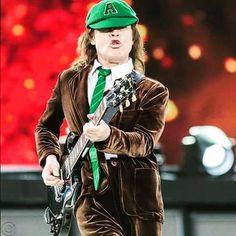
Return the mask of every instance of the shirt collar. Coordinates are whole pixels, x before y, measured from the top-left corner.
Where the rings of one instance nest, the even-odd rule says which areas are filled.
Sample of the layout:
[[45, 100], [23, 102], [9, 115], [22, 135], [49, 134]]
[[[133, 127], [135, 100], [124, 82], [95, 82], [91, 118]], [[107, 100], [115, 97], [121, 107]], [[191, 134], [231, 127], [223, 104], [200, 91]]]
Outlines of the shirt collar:
[[96, 58], [94, 61], [94, 62], [91, 72], [90, 72], [92, 76], [93, 76], [93, 75], [96, 71], [98, 68], [102, 66], [97, 60]]
[[[111, 70], [111, 74], [112, 80], [114, 80], [125, 76], [126, 74], [131, 73], [134, 67], [133, 66], [132, 60], [133, 59], [129, 58], [128, 62], [127, 62], [123, 64], [114, 66], [115, 67], [110, 68]], [[91, 72], [90, 72], [92, 76], [93, 76], [97, 69], [102, 66], [101, 63], [100, 64], [96, 58], [94, 61], [94, 63]]]

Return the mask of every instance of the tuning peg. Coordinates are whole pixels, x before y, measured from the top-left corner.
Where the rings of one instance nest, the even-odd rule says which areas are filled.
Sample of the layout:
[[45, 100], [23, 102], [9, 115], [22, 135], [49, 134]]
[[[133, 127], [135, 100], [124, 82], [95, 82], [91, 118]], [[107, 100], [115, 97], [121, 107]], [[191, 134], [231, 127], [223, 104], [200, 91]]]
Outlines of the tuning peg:
[[125, 107], [129, 107], [130, 106], [130, 102], [127, 98], [125, 101]]
[[131, 88], [132, 86], [131, 78], [128, 79], [129, 85]]
[[123, 105], [121, 104], [120, 103], [119, 108], [119, 109], [122, 114], [123, 110]]
[[132, 99], [131, 97], [132, 102], [135, 102], [137, 99], [135, 94], [132, 94]]

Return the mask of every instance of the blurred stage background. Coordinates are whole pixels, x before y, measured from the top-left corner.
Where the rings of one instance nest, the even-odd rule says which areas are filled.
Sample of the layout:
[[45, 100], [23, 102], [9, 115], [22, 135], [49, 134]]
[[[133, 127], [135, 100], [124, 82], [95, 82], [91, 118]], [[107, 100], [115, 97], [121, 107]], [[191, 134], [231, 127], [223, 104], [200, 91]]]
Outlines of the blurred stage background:
[[[165, 131], [160, 141], [163, 146], [167, 164], [178, 164], [182, 157], [180, 142], [183, 136], [187, 134], [189, 127], [197, 125], [214, 125], [219, 127], [230, 137], [236, 137], [236, 124], [235, 120], [236, 108], [236, 33], [235, 29], [236, 21], [235, 12], [236, 4], [234, 0], [189, 1], [185, 0], [159, 1], [134, 0], [129, 2], [133, 6], [140, 18], [139, 30], [145, 40], [146, 56], [146, 75], [159, 80], [170, 89], [170, 100]], [[21, 0], [2, 0], [1, 5], [1, 108], [1, 158], [3, 164], [37, 164], [34, 141], [34, 129], [37, 122], [44, 109], [59, 72], [68, 67], [76, 56], [77, 38], [84, 29], [84, 23], [87, 10], [96, 1], [62, 0], [39, 1]], [[65, 133], [66, 123], [61, 130]]]
[[[170, 97], [165, 130], [160, 141], [166, 165], [180, 165], [184, 155], [181, 141], [183, 137], [187, 135], [190, 127], [198, 125], [211, 125], [219, 127], [231, 138], [236, 138], [236, 33], [235, 29], [236, 21], [236, 1], [232, 0], [151, 0], [129, 0], [128, 3], [132, 5], [140, 19], [139, 30], [145, 42], [146, 54], [146, 75], [159, 80], [170, 89]], [[29, 0], [1, 0], [1, 7], [1, 144], [1, 163], [7, 170], [10, 165], [17, 165], [15, 170], [19, 170], [19, 165], [26, 170], [31, 170], [33, 165], [37, 170], [38, 164], [35, 150], [34, 135], [35, 126], [44, 109], [56, 81], [58, 73], [68, 67], [79, 54], [76, 50], [78, 37], [84, 30], [84, 23], [87, 11], [96, 1], [68, 0], [33, 1]], [[171, 191], [164, 193], [171, 206], [178, 204], [176, 199], [167, 197], [180, 190], [179, 203], [183, 199], [185, 187], [191, 187], [190, 183], [179, 188], [171, 189], [164, 182], [164, 190]], [[191, 200], [187, 199], [184, 203], [202, 205], [201, 199]], [[3, 202], [11, 205], [13, 200], [6, 195]], [[186, 213], [186, 209], [180, 213], [174, 211], [174, 216], [180, 214], [182, 220]], [[226, 193], [230, 196], [233, 185], [229, 185]], [[177, 232], [188, 232], [189, 225]], [[23, 177], [27, 179], [37, 179], [41, 177], [36, 173], [36, 177]], [[66, 122], [62, 128], [62, 134], [66, 134]], [[228, 199], [232, 203], [228, 207], [235, 206], [235, 201]], [[221, 206], [226, 200], [223, 196]], [[39, 204], [45, 204], [44, 198]], [[184, 222], [178, 220], [180, 225]], [[215, 200], [214, 204], [220, 203]], [[198, 213], [194, 212], [193, 217]], [[193, 181], [193, 186], [197, 183]]]

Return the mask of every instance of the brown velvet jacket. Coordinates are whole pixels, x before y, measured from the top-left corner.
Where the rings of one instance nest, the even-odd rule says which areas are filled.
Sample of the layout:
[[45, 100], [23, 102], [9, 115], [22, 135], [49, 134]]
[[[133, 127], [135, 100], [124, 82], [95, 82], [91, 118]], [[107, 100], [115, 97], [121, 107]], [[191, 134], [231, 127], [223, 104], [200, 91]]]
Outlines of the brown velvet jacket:
[[[139, 84], [136, 90], [137, 100], [122, 112], [118, 112], [112, 119], [110, 123], [111, 134], [106, 141], [94, 143], [100, 154], [100, 164], [103, 174], [98, 192], [94, 192], [93, 187], [92, 176], [89, 159], [85, 158], [82, 166], [81, 175], [83, 184], [81, 196], [90, 195], [103, 194], [109, 187], [109, 175], [106, 161], [102, 153], [110, 153], [117, 154], [119, 158], [119, 171], [120, 195], [121, 203], [125, 212], [129, 215], [145, 219], [155, 219], [161, 222], [163, 221], [163, 205], [158, 168], [152, 153], [153, 146], [159, 139], [164, 127], [165, 110], [168, 99], [168, 90], [160, 83], [149, 78], [145, 77]], [[70, 130], [82, 134], [83, 126], [88, 121], [87, 116], [89, 109], [89, 105], [87, 99], [87, 76], [92, 66], [87, 66], [79, 71], [68, 69], [61, 73], [51, 96], [47, 104], [46, 110], [40, 119], [35, 131], [37, 150], [41, 166], [44, 166], [45, 158], [50, 154], [55, 154], [60, 161], [62, 155], [58, 142], [60, 127], [64, 118], [66, 119]]]

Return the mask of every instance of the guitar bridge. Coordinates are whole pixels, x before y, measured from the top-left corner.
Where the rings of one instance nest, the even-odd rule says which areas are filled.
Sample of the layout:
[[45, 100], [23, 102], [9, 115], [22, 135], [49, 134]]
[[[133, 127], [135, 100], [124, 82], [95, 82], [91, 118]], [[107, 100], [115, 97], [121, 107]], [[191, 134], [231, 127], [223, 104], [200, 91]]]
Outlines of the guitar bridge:
[[54, 188], [55, 197], [55, 201], [57, 202], [61, 202], [62, 200], [63, 195], [63, 191], [64, 187], [56, 186]]
[[60, 227], [61, 229], [62, 219], [62, 215], [60, 214], [59, 216], [55, 217], [54, 217], [52, 212], [51, 211], [49, 207], [48, 206], [45, 210], [44, 217], [46, 223], [49, 224], [50, 224], [50, 234], [51, 232], [54, 236], [58, 236], [59, 235]]
[[51, 224], [53, 221], [62, 219], [62, 214], [61, 214], [56, 217], [54, 216], [49, 207], [48, 206], [45, 210], [44, 215], [45, 222], [48, 224]]

